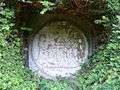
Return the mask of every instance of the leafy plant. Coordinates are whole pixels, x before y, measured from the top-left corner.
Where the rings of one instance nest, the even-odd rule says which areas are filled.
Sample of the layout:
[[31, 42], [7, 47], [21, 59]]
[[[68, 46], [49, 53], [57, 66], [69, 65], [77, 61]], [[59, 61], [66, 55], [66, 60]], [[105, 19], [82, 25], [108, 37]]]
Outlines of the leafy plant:
[[[101, 20], [96, 20], [97, 23], [99, 23], [103, 24], [106, 28], [109, 26], [111, 31], [110, 38], [107, 44], [101, 47], [100, 48], [90, 59], [90, 60], [89, 64], [85, 65], [84, 65], [83, 69], [87, 70], [86, 71], [85, 73], [81, 73], [76, 76], [76, 79], [74, 83], [69, 82], [71, 81], [66, 80], [54, 81], [37, 78], [37, 76], [34, 76], [29, 69], [25, 68], [23, 64], [24, 62], [23, 58], [21, 54], [20, 46], [21, 40], [17, 35], [18, 31], [14, 28], [14, 24], [16, 24], [12, 21], [14, 17], [14, 11], [11, 9], [5, 7], [1, 7], [0, 10], [0, 90], [36, 90], [37, 87], [40, 90], [90, 90], [120, 90], [120, 15], [115, 14], [107, 14], [103, 16]], [[118, 0], [107, 0], [108, 2], [108, 8], [112, 11], [110, 12], [115, 12], [120, 10], [120, 1]], [[44, 4], [46, 9], [45, 9], [40, 13], [43, 14], [48, 10], [50, 10], [50, 7], [54, 5], [53, 4], [47, 1], [43, 1], [43, 5]], [[5, 6], [3, 2], [2, 4], [0, 5]]]
[[43, 5], [44, 7], [40, 13], [41, 14], [43, 14], [49, 10], [52, 10], [54, 5], [55, 5], [55, 4], [48, 1], [40, 1]]
[[8, 8], [2, 8], [1, 6], [0, 17], [0, 90], [35, 90], [36, 86], [36, 85], [33, 78], [30, 77], [34, 77], [33, 76], [30, 71], [28, 71], [25, 67], [24, 69], [23, 62], [23, 58], [20, 53], [21, 52], [20, 47], [20, 38], [18, 38], [16, 34], [17, 32], [18, 31], [13, 28], [14, 24], [12, 21], [12, 18], [14, 18], [14, 14], [13, 10], [11, 10]]
[[[119, 79], [120, 73], [119, 74], [120, 70], [120, 50], [119, 52], [120, 48], [120, 28], [119, 24], [120, 22], [119, 15], [116, 14], [112, 15], [106, 14], [107, 17], [102, 16], [102, 20], [98, 20], [94, 21], [98, 24], [101, 23], [106, 27], [107, 26], [108, 28], [108, 25], [111, 29], [110, 39], [109, 39], [108, 43], [97, 51], [96, 52], [90, 59], [91, 59], [89, 65], [86, 66], [86, 68], [90, 68], [92, 65], [96, 65], [90, 70], [87, 71], [89, 72], [77, 76], [77, 81], [79, 82], [78, 86], [80, 87], [78, 88], [83, 88], [83, 90], [92, 90], [90, 89], [97, 90], [119, 90], [120, 88], [119, 83], [120, 85], [120, 77]], [[111, 9], [114, 11], [117, 10], [117, 11], [120, 10], [118, 6], [116, 6], [116, 0], [112, 0], [113, 2], [110, 0], [108, 0], [108, 7], [112, 7]], [[111, 4], [111, 3], [115, 7], [110, 6]]]

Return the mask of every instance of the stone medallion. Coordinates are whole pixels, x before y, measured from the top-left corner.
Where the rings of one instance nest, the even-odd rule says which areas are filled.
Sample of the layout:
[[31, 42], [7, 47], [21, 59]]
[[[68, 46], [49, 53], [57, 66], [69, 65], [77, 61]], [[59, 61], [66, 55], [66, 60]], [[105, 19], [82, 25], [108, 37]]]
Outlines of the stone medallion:
[[34, 72], [40, 76], [47, 79], [54, 79], [57, 77], [72, 77], [77, 71], [81, 69], [80, 64], [85, 62], [88, 56], [88, 43], [86, 38], [82, 31], [78, 28], [70, 23], [65, 21], [58, 21], [56, 22], [52, 22], [43, 27], [32, 39], [29, 45], [29, 68]]

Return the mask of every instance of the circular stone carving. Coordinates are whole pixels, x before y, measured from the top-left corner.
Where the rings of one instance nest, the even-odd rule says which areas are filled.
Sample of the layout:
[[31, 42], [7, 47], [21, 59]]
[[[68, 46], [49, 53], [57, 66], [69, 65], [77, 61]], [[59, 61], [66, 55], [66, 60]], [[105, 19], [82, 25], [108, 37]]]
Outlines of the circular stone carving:
[[53, 79], [59, 76], [60, 77], [70, 77], [74, 75], [81, 67], [80, 66], [81, 63], [84, 63], [87, 58], [88, 54], [88, 45], [87, 40], [84, 34], [75, 26], [65, 21], [58, 21], [56, 22], [52, 22], [43, 27], [33, 38], [32, 36], [32, 40], [29, 45], [29, 68], [34, 72], [43, 77], [47, 79]]

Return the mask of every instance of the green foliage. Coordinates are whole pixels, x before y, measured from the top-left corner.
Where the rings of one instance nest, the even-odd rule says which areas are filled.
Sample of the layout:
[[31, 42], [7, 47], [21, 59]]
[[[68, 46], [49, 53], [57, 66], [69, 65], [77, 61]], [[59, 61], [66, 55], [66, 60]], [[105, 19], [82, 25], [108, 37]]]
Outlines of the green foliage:
[[[38, 78], [35, 78], [30, 71], [23, 66], [24, 61], [23, 60], [20, 49], [20, 44], [21, 40], [17, 36], [18, 31], [13, 28], [14, 24], [12, 21], [13, 17], [14, 18], [14, 11], [7, 8], [0, 8], [0, 90], [36, 90], [37, 87], [40, 90], [120, 90], [120, 17], [119, 15], [115, 16], [111, 15], [107, 15], [103, 16], [101, 20], [97, 20], [94, 22], [104, 24], [104, 26], [110, 26], [111, 28], [111, 33], [109, 42], [105, 46], [101, 47], [100, 48], [90, 59], [90, 60], [89, 64], [85, 65], [83, 68], [86, 72], [78, 74], [76, 77], [75, 83], [68, 80], [51, 81]], [[107, 0], [109, 9], [113, 11], [117, 11], [120, 10], [120, 1], [118, 0]], [[50, 2], [45, 1], [44, 4], [48, 11]], [[43, 10], [42, 14], [46, 12], [46, 9], [45, 11]]]
[[[86, 72], [88, 73], [80, 74], [77, 77], [77, 79], [79, 88], [83, 88], [83, 90], [120, 90], [120, 72], [120, 17], [118, 14], [117, 16], [109, 15], [106, 14], [107, 17], [103, 18], [101, 19], [103, 20], [96, 20], [96, 23], [102, 23], [103, 25], [111, 27], [111, 31], [110, 38], [107, 44], [108, 45], [106, 45], [102, 47], [97, 51], [96, 52], [90, 59], [90, 63], [84, 67], [87, 69], [92, 68]], [[115, 6], [117, 4], [114, 2], [112, 3], [111, 0], [109, 2], [110, 4], [108, 5], [110, 8], [111, 2], [113, 6], [114, 3], [114, 7], [111, 6], [113, 11], [117, 10], [120, 10], [120, 9], [118, 9], [118, 6]], [[119, 0], [115, 0], [117, 1]]]
[[40, 13], [41, 14], [43, 14], [49, 10], [52, 10], [54, 5], [56, 4], [50, 2], [46, 0], [45, 1], [41, 1], [41, 3], [42, 3], [44, 7]]
[[35, 90], [36, 85], [35, 84], [33, 77], [32, 79], [33, 75], [32, 76], [31, 72], [24, 68], [23, 63], [23, 59], [20, 53], [20, 38], [18, 38], [16, 34], [17, 32], [17, 30], [13, 29], [14, 23], [12, 23], [12, 19], [14, 15], [14, 14], [13, 10], [11, 10], [7, 8], [1, 8], [0, 15], [0, 90]]
[[38, 86], [40, 90], [74, 90], [75, 88], [74, 89], [71, 85], [70, 87], [70, 84], [68, 80], [59, 80], [55, 81], [40, 79], [42, 80], [37, 81], [39, 82], [39, 86]]
[[[12, 21], [14, 18], [14, 12], [8, 8], [2, 8], [0, 12], [0, 46], [0, 90], [36, 90], [36, 88], [39, 88], [39, 90], [66, 90], [71, 89], [69, 90], [74, 90], [65, 80], [61, 81], [55, 81], [57, 82], [41, 79], [36, 79], [28, 69], [24, 67], [24, 63], [23, 58], [21, 54], [20, 45], [21, 41], [19, 37], [17, 37], [18, 30], [17, 32], [17, 30], [13, 28], [14, 24], [14, 22]], [[37, 81], [37, 85], [36, 83]]]
[[113, 11], [118, 10], [120, 10], [120, 0], [107, 0], [108, 2], [108, 8]]
[[[48, 11], [53, 10], [55, 8], [55, 4], [51, 2], [48, 1], [50, 0], [38, 0], [36, 1], [40, 2], [43, 6], [42, 10], [39, 10], [40, 14], [44, 14]], [[24, 1], [20, 0], [19, 1], [32, 3], [33, 2], [37, 0], [25, 0], [27, 1], [23, 0]]]

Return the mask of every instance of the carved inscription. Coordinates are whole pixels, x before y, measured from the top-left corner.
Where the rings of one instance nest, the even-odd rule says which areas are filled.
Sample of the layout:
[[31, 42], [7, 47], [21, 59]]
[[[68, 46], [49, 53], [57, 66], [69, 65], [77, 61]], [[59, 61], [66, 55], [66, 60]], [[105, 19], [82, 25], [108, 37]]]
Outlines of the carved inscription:
[[71, 75], [76, 73], [80, 68], [80, 64], [84, 62], [85, 59], [87, 59], [88, 51], [87, 41], [86, 38], [82, 32], [78, 28], [71, 24], [65, 21], [62, 21], [58, 22], [53, 22], [47, 25], [40, 30], [35, 36], [31, 42], [29, 46], [29, 67], [34, 71], [41, 76], [45, 77], [43, 78], [57, 77], [55, 76], [67, 77], [71, 76]]

